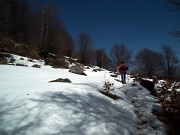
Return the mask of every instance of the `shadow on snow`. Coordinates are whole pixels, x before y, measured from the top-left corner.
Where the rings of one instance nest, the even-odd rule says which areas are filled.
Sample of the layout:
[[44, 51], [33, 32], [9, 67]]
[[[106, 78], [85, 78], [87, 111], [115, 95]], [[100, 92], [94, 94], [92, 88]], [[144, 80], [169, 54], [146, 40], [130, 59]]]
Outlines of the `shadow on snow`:
[[[99, 93], [88, 93], [80, 94], [76, 93], [72, 93], [71, 90], [56, 92], [46, 92], [38, 94], [38, 98], [21, 98], [17, 97], [11, 102], [6, 102], [6, 96], [0, 98], [4, 98], [3, 103], [1, 100], [0, 107], [1, 108], [0, 115], [0, 134], [7, 135], [24, 135], [28, 134], [35, 133], [46, 135], [66, 134], [71, 135], [69, 134], [84, 135], [97, 134], [101, 135], [106, 134], [124, 134], [124, 132], [131, 134], [136, 130], [134, 126], [129, 127], [129, 125], [133, 125], [132, 114], [125, 110], [118, 104], [114, 101], [105, 97]], [[41, 133], [41, 129], [45, 129], [48, 130]], [[83, 85], [81, 84], [75, 84], [78, 85]]]

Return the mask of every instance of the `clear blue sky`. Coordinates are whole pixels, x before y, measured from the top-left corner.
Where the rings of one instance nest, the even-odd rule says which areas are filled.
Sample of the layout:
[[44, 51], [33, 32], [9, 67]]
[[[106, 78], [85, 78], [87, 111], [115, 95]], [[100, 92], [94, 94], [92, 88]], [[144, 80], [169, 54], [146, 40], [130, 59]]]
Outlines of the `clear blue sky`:
[[[113, 44], [117, 43], [119, 44], [123, 43], [128, 49], [133, 51], [134, 55], [138, 53], [137, 52], [145, 47], [155, 51], [160, 51], [162, 45], [165, 44], [172, 46], [174, 50], [180, 52], [180, 40], [179, 42], [177, 38], [170, 36], [170, 31], [180, 28], [180, 11], [173, 12], [169, 12], [168, 9], [161, 5], [166, 4], [166, 0], [58, 0], [58, 1], [63, 9], [63, 12], [59, 14], [60, 19], [64, 22], [66, 29], [72, 37], [76, 40], [79, 33], [85, 31], [91, 36], [94, 41], [95, 49], [105, 48], [108, 54]], [[178, 56], [180, 59], [180, 54], [179, 52]]]

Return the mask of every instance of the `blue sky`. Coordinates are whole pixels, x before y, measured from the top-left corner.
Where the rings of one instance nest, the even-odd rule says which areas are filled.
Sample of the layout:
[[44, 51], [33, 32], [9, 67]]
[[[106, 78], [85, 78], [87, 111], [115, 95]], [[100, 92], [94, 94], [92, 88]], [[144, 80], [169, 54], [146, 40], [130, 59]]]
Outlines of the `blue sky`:
[[[108, 53], [113, 44], [117, 43], [119, 44], [123, 43], [128, 49], [133, 51], [134, 55], [139, 51], [145, 47], [155, 51], [160, 51], [162, 45], [165, 44], [172, 46], [174, 50], [178, 51], [180, 52], [180, 43], [177, 38], [171, 36], [170, 31], [180, 28], [180, 12], [170, 12], [162, 5], [166, 4], [166, 0], [58, 0], [58, 1], [63, 9], [59, 16], [64, 23], [67, 30], [72, 37], [76, 40], [79, 33], [85, 31], [91, 36], [94, 41], [95, 49], [105, 48]], [[180, 56], [180, 53], [177, 55]]]

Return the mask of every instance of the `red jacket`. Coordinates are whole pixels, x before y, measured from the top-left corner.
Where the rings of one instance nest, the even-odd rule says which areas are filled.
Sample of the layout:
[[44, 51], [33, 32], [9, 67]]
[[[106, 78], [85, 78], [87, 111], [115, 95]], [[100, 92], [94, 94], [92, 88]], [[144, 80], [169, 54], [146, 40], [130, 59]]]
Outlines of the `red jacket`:
[[120, 64], [119, 67], [119, 72], [121, 73], [125, 73], [126, 71], [127, 69], [128, 71], [128, 67], [123, 63], [124, 64]]

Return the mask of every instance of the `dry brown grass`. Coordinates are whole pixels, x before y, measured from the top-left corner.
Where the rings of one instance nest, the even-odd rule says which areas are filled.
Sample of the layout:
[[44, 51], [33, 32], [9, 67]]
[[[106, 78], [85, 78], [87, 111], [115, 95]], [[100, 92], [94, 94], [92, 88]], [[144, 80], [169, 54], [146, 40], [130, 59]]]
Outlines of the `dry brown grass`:
[[29, 47], [28, 46], [28, 45], [21, 43], [23, 44], [19, 43], [18, 43], [10, 39], [4, 38], [0, 40], [0, 51], [3, 52], [10, 53], [18, 55], [27, 57], [36, 59], [40, 59], [40, 57], [37, 52], [37, 51]]
[[[180, 100], [180, 92], [177, 91], [176, 88], [180, 87], [180, 85], [175, 83], [174, 82], [174, 86], [172, 86], [172, 82], [165, 82], [159, 90], [157, 97], [159, 99], [159, 103], [161, 103], [162, 107], [163, 108], [159, 111], [154, 113], [158, 118], [159, 119], [165, 124], [168, 130], [167, 133], [169, 135], [179, 135], [180, 133], [180, 104], [179, 106]], [[172, 89], [171, 91], [169, 90], [170, 88]]]
[[62, 59], [46, 58], [44, 58], [45, 64], [48, 65], [52, 66], [54, 68], [69, 68], [68, 65], [69, 64]]
[[[0, 52], [2, 52], [14, 54], [22, 56], [27, 57], [30, 59], [44, 59], [46, 65], [50, 65], [54, 68], [69, 68], [67, 63], [64, 58], [58, 58], [57, 56], [53, 57], [52, 56], [54, 55], [49, 55], [47, 52], [47, 57], [42, 57], [38, 54], [37, 50], [34, 49], [29, 47], [28, 45], [17, 43], [14, 41], [10, 39], [6, 38], [2, 38], [1, 40], [0, 38]], [[7, 60], [6, 59], [6, 58], [8, 54], [0, 54], [0, 64], [8, 64]], [[72, 58], [71, 60], [70, 58], [71, 62], [73, 62]], [[9, 62], [12, 63], [12, 61]], [[8, 57], [10, 57], [9, 55]]]

